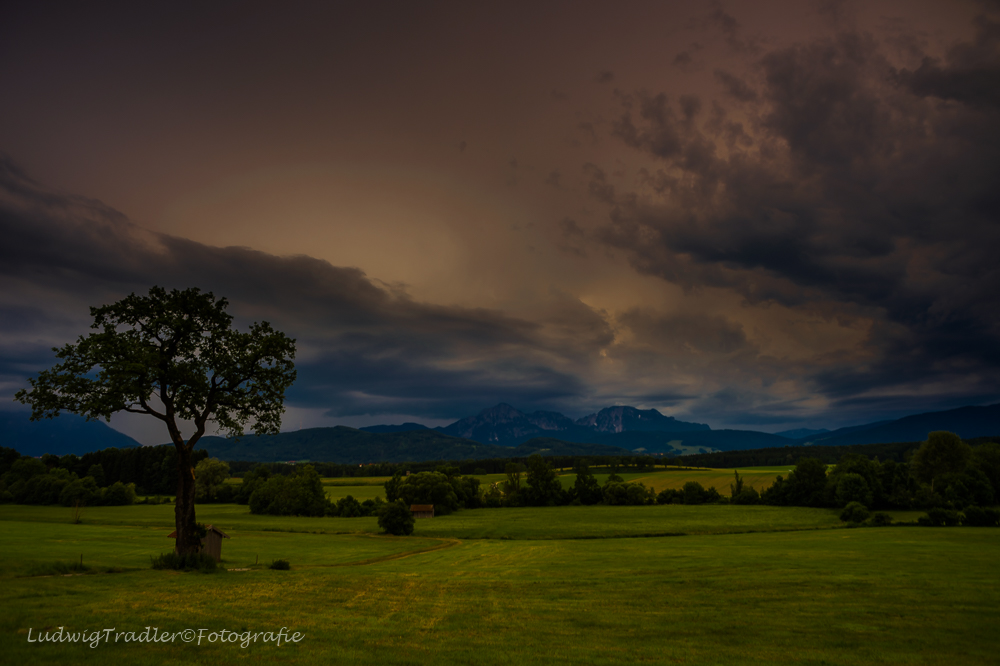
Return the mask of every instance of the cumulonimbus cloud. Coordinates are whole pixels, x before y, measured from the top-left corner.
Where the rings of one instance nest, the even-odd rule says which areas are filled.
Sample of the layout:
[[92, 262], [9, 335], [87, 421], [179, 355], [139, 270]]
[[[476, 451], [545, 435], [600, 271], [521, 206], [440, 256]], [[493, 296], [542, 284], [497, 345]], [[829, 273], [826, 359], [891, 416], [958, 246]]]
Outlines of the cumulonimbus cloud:
[[239, 324], [265, 319], [299, 340], [299, 379], [289, 393], [289, 405], [324, 410], [331, 416], [388, 413], [444, 418], [475, 411], [498, 400], [560, 407], [586, 392], [576, 373], [609, 337], [602, 319], [576, 300], [537, 321], [519, 319], [495, 310], [446, 306], [416, 302], [401, 287], [381, 284], [356, 268], [338, 266], [307, 256], [281, 257], [243, 247], [219, 248], [139, 228], [116, 210], [92, 199], [50, 192], [5, 159], [0, 164], [0, 278], [7, 287], [0, 307], [5, 315], [0, 330], [0, 375], [5, 386], [23, 383], [24, 376], [53, 362], [50, 346], [71, 341], [86, 331], [88, 306], [112, 301], [132, 291], [142, 293], [154, 284], [174, 289], [195, 286], [227, 298]]
[[[943, 386], [958, 380], [985, 392], [1000, 366], [1000, 313], [995, 306], [1000, 280], [996, 251], [1000, 246], [1000, 96], [1000, 23], [979, 16], [974, 40], [954, 45], [942, 59], [916, 56], [910, 68], [890, 59], [883, 44], [869, 34], [845, 32], [758, 53], [743, 79], [720, 69], [715, 74], [723, 95], [714, 100], [643, 91], [621, 96], [623, 106], [612, 135], [654, 166], [642, 169], [639, 187], [610, 179], [598, 165], [588, 165], [592, 197], [608, 207], [607, 222], [589, 234], [589, 242], [624, 251], [635, 270], [691, 289], [716, 288], [738, 293], [749, 306], [765, 307], [771, 303], [826, 317], [870, 320], [864, 362], [833, 363], [812, 373], [816, 389], [845, 404], [866, 390], [918, 384]], [[581, 248], [579, 228], [568, 241]]]

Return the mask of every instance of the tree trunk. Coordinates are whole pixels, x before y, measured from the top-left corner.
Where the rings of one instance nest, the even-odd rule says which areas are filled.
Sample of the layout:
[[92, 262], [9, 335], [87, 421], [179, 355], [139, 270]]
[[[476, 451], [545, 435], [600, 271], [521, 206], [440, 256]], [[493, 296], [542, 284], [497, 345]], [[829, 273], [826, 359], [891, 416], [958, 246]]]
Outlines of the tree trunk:
[[175, 506], [175, 518], [176, 536], [175, 549], [178, 554], [198, 553], [201, 547], [201, 539], [198, 534], [195, 513], [195, 478], [194, 469], [191, 458], [191, 450], [186, 446], [177, 446], [178, 457], [177, 461], [178, 485]]

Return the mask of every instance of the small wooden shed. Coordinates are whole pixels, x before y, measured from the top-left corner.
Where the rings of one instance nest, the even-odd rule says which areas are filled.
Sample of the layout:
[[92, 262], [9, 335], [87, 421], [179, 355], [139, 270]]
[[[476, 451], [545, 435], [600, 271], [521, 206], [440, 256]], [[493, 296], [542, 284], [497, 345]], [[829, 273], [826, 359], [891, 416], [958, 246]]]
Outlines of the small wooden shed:
[[[201, 541], [201, 547], [200, 552], [210, 555], [217, 561], [221, 561], [221, 542], [223, 538], [227, 539], [231, 538], [220, 529], [211, 524], [206, 527], [206, 535]], [[176, 531], [169, 533], [168, 537], [176, 539]]]
[[415, 519], [420, 518], [434, 518], [434, 505], [420, 505], [414, 504], [410, 506], [411, 513]]

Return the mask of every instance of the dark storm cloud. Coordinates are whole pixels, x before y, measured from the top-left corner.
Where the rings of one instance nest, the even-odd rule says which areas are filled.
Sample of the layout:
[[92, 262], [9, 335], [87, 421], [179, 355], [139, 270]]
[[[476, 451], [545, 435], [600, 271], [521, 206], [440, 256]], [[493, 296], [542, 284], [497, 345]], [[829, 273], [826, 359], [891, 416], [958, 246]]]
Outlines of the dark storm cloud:
[[744, 102], [748, 102], [755, 101], [758, 96], [756, 91], [749, 86], [742, 80], [730, 73], [723, 70], [717, 69], [714, 73], [715, 78], [721, 83], [728, 94], [738, 100]]
[[976, 18], [977, 32], [975, 41], [957, 44], [950, 49], [946, 61], [942, 62], [935, 58], [925, 57], [919, 68], [912, 72], [904, 69], [900, 76], [916, 95], [931, 96], [977, 105], [1000, 106], [1000, 23], [983, 16]]
[[699, 314], [664, 314], [636, 309], [632, 309], [625, 312], [619, 319], [630, 328], [639, 343], [651, 345], [658, 348], [672, 347], [679, 351], [690, 350], [712, 354], [729, 354], [748, 349], [749, 345], [742, 326], [719, 316]]
[[[613, 128], [616, 138], [652, 159], [656, 166], [639, 170], [640, 187], [612, 178], [596, 164], [587, 166], [593, 198], [609, 206], [609, 222], [591, 238], [627, 252], [635, 269], [693, 289], [709, 286], [736, 291], [750, 304], [775, 303], [807, 313], [850, 321], [871, 320], [864, 364], [851, 357], [811, 375], [823, 393], [836, 402], [878, 386], [960, 381], [985, 387], [1000, 368], [1000, 315], [995, 306], [1000, 280], [996, 253], [1000, 245], [1000, 111], [1000, 24], [980, 16], [975, 40], [953, 46], [942, 60], [924, 58], [911, 69], [894, 67], [878, 41], [869, 34], [848, 32], [763, 53], [754, 62], [752, 81], [743, 81], [719, 69], [715, 75], [723, 90], [741, 105], [642, 91], [622, 97], [623, 112]], [[737, 27], [719, 10], [713, 18], [733, 40], [738, 39]]]
[[693, 59], [691, 55], [688, 51], [680, 51], [675, 57], [672, 64], [679, 66], [683, 66], [688, 65], [692, 63]]
[[580, 396], [584, 388], [578, 381], [540, 365], [531, 365], [518, 358], [466, 370], [449, 370], [402, 361], [394, 355], [383, 357], [370, 354], [366, 345], [360, 345], [361, 355], [348, 342], [344, 347], [299, 367], [297, 383], [289, 390], [289, 398], [296, 406], [323, 408], [329, 416], [349, 416], [361, 414], [413, 414], [436, 419], [456, 418], [456, 414], [471, 414], [498, 402], [528, 406], [538, 405], [551, 409], [560, 409]]
[[744, 38], [741, 25], [737, 19], [725, 11], [717, 4], [709, 16], [709, 24], [721, 31], [728, 47], [736, 53], [756, 53], [758, 48], [754, 41]]
[[56, 344], [69, 342], [88, 330], [87, 306], [112, 301], [132, 291], [143, 293], [154, 283], [171, 289], [195, 286], [227, 297], [240, 326], [254, 320], [267, 320], [299, 341], [299, 378], [289, 395], [290, 406], [323, 408], [332, 416], [394, 412], [444, 419], [502, 401], [557, 408], [585, 392], [581, 382], [573, 374], [553, 369], [553, 361], [572, 367], [585, 361], [611, 339], [602, 318], [574, 298], [556, 299], [552, 312], [534, 322], [513, 318], [492, 310], [431, 305], [414, 301], [400, 286], [379, 284], [358, 269], [338, 267], [307, 256], [280, 257], [242, 247], [220, 248], [141, 230], [116, 211], [95, 200], [49, 192], [5, 159], [0, 164], [0, 279], [8, 287], [0, 308], [0, 381], [5, 387], [53, 361], [49, 345], [30, 341], [37, 336], [66, 336]]

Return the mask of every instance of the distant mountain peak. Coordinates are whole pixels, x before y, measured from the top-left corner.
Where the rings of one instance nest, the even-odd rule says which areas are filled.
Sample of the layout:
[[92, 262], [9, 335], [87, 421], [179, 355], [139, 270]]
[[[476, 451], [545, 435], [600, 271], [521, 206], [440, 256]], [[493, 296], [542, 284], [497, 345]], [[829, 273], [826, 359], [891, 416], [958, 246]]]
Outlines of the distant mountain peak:
[[642, 410], [629, 406], [616, 406], [603, 409], [596, 413], [581, 418], [576, 421], [576, 425], [595, 429], [599, 432], [609, 432], [618, 433], [628, 431], [697, 431], [711, 429], [706, 424], [688, 423], [677, 420], [673, 417], [665, 416], [655, 409]]
[[542, 411], [537, 411], [526, 415], [527, 420], [543, 430], [565, 430], [574, 427], [574, 421], [558, 412]]
[[617, 433], [629, 431], [671, 432], [687, 432], [711, 430], [707, 425], [680, 421], [663, 415], [654, 409], [642, 410], [628, 406], [608, 407], [599, 412], [575, 421], [558, 412], [540, 410], [526, 414], [504, 402], [480, 411], [476, 416], [464, 418], [437, 430], [445, 434], [472, 439], [484, 443], [514, 445], [536, 436], [554, 437], [587, 438], [602, 433]]
[[525, 414], [506, 403], [500, 403], [493, 407], [482, 410], [479, 414], [459, 420], [439, 430], [449, 435], [468, 438], [485, 443], [497, 443], [512, 438], [520, 438], [540, 433], [541, 429], [530, 421]]
[[469, 418], [492, 423], [506, 423], [525, 418], [525, 414], [508, 404], [504, 403], [499, 403], [493, 407], [482, 410], [477, 416]]

